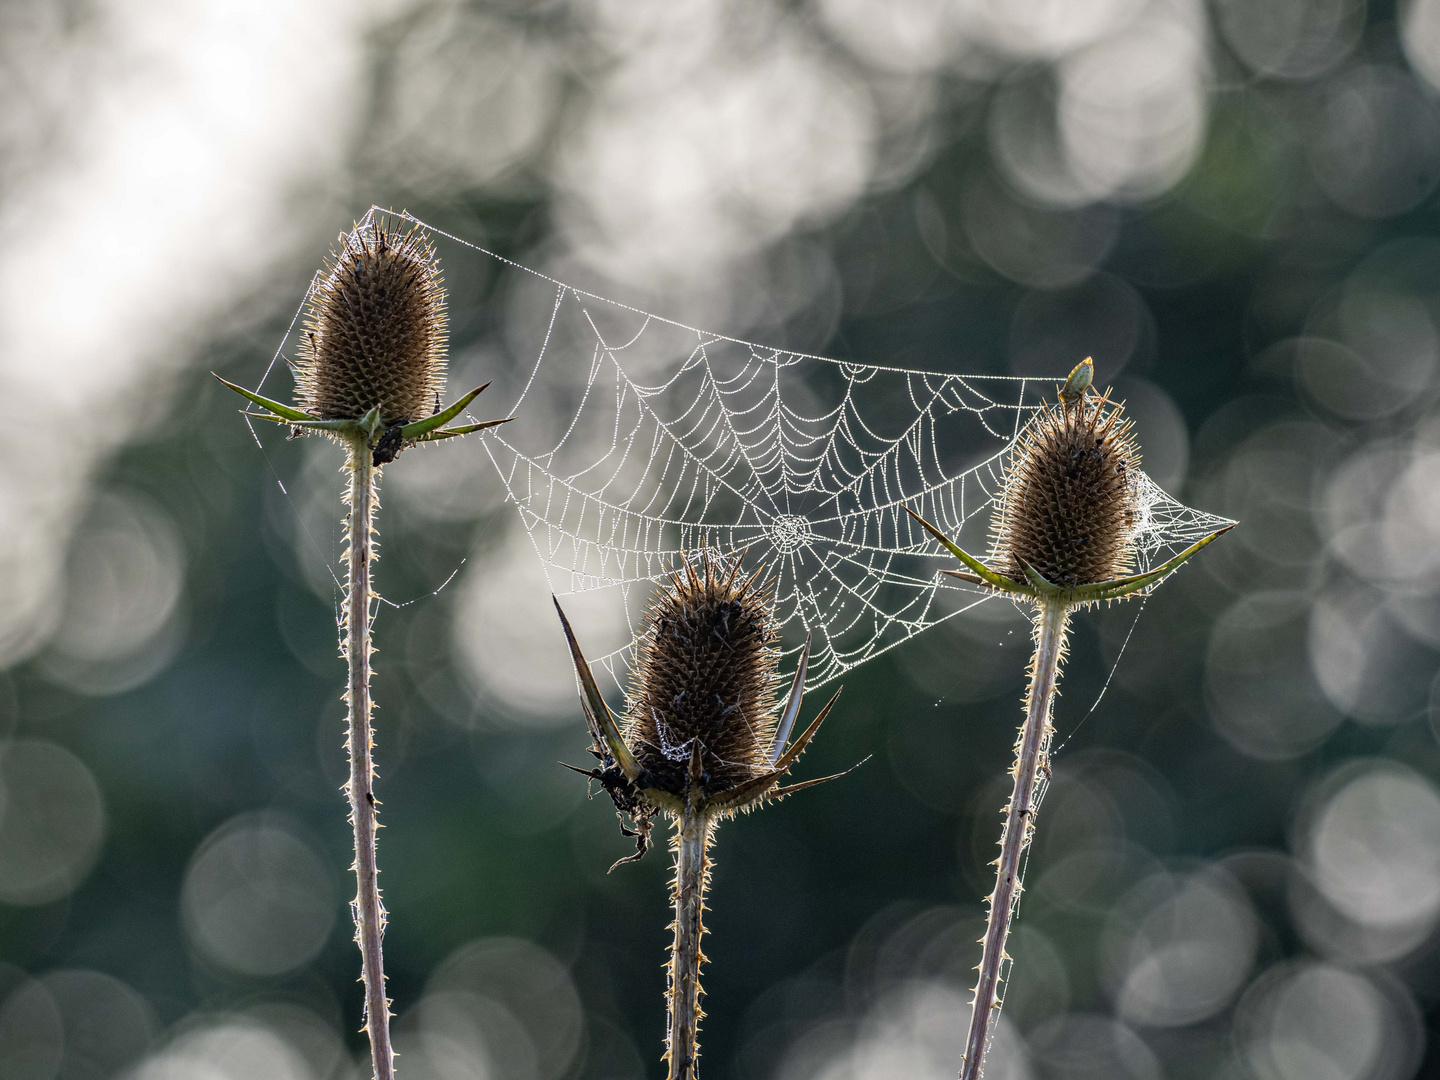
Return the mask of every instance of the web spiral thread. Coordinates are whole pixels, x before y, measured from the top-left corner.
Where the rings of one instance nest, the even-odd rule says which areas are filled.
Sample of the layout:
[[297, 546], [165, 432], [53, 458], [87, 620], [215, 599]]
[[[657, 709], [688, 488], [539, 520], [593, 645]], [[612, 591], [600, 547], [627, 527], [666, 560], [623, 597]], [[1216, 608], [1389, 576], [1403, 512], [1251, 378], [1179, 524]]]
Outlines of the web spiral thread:
[[[765, 566], [776, 581], [777, 616], [789, 651], [813, 637], [808, 685], [818, 686], [934, 625], [988, 599], [981, 591], [938, 572], [956, 564], [904, 511], [913, 508], [970, 551], [987, 552], [992, 507], [1017, 436], [1045, 397], [1054, 398], [1054, 380], [949, 374], [852, 363], [772, 348], [683, 325], [569, 286], [403, 215], [394, 215], [512, 270], [554, 294], [547, 324], [535, 327], [530, 373], [510, 411], [521, 419], [485, 435], [486, 449], [532, 541], [556, 596], [614, 587], [622, 595], [633, 641], [654, 585], [701, 549]], [[1149, 569], [1228, 521], [1185, 506], [1143, 476], [1137, 573]], [[595, 661], [622, 686], [632, 650], [627, 646]]]

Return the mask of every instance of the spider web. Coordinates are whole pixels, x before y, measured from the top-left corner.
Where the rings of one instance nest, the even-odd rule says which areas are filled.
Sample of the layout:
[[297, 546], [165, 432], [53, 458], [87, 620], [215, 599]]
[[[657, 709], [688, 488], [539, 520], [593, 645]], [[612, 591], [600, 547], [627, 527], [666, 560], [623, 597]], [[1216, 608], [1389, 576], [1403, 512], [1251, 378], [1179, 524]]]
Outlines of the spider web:
[[[549, 310], [531, 328], [533, 340], [510, 350], [532, 349], [528, 377], [509, 411], [520, 419], [484, 435], [487, 450], [557, 596], [614, 588], [623, 599], [631, 644], [593, 661], [622, 686], [654, 586], [697, 552], [743, 557], [747, 567], [764, 565], [775, 583], [776, 611], [786, 651], [798, 651], [808, 634], [813, 637], [808, 686], [819, 686], [934, 625], [992, 597], [938, 571], [956, 563], [904, 510], [909, 506], [971, 551], [988, 551], [992, 507], [1017, 436], [1056, 383], [1052, 379], [959, 375], [853, 363], [756, 344], [678, 323], [567, 285], [405, 215], [373, 208], [366, 219], [410, 223], [520, 276], [525, 287], [546, 291]], [[1137, 573], [1151, 568], [1228, 521], [1184, 506], [1142, 475]]]

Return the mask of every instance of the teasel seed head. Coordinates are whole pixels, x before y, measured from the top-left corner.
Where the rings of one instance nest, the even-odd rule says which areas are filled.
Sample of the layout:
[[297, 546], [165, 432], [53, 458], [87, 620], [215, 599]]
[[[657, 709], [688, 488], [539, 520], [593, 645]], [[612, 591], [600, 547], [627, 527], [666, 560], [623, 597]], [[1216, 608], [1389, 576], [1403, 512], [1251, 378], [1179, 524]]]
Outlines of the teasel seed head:
[[963, 549], [951, 538], [909, 506], [904, 508], [914, 522], [964, 565], [964, 570], [944, 569], [943, 574], [1011, 596], [1067, 609], [1144, 595], [1237, 523], [1227, 522], [1156, 567], [1129, 574], [1136, 557], [1136, 542], [1142, 514], [1139, 452], [1122, 406], [1093, 391], [1093, 363], [1088, 357], [1074, 368], [1058, 392], [1055, 406], [1044, 405], [1012, 446], [992, 524], [993, 544], [990, 566]]
[[386, 227], [371, 214], [340, 238], [338, 251], [332, 252], [323, 280], [311, 292], [299, 364], [294, 365], [301, 407], [288, 406], [214, 374], [218, 381], [263, 411], [244, 411], [245, 416], [289, 427], [292, 437], [314, 431], [369, 450], [373, 468], [391, 462], [405, 447], [477, 433], [514, 420], [515, 416], [452, 426], [453, 422], [490, 384], [477, 387], [442, 409], [447, 318], [436, 253], [418, 225], [403, 233]]
[[1041, 409], [1020, 436], [1008, 466], [992, 524], [993, 541], [992, 566], [1015, 581], [1026, 582], [1025, 563], [1054, 585], [1071, 588], [1116, 580], [1130, 573], [1135, 559], [1135, 542], [1139, 513], [1140, 458], [1130, 422], [1123, 416], [1123, 406], [1082, 390], [1075, 397]]
[[445, 297], [434, 248], [418, 228], [400, 232], [372, 219], [341, 236], [311, 299], [296, 372], [300, 406], [306, 414], [324, 420], [359, 420], [375, 409], [384, 428], [407, 424], [438, 412], [444, 388], [447, 329]]
[[780, 782], [803, 753], [840, 695], [838, 691], [792, 743], [790, 737], [801, 709], [810, 650], [808, 638], [783, 705], [778, 699], [780, 653], [771, 586], [763, 581], [763, 568], [741, 579], [739, 556], [729, 559], [703, 551], [664, 584], [652, 604], [639, 640], [624, 725], [609, 710], [557, 599], [556, 604], [581, 686], [583, 706], [599, 768], [579, 771], [604, 785], [623, 820], [633, 821], [638, 859], [647, 849], [651, 817], [658, 812], [677, 818], [689, 812], [713, 821], [835, 778], [830, 776], [780, 787]]
[[654, 785], [681, 797], [690, 786], [691, 757], [698, 752], [704, 793], [716, 797], [768, 770], [776, 726], [776, 693], [780, 683], [778, 638], [770, 586], [759, 581], [760, 571], [738, 580], [739, 559], [728, 564], [702, 553], [698, 567], [688, 561], [653, 600], [637, 649], [625, 733], [642, 768], [651, 774]]

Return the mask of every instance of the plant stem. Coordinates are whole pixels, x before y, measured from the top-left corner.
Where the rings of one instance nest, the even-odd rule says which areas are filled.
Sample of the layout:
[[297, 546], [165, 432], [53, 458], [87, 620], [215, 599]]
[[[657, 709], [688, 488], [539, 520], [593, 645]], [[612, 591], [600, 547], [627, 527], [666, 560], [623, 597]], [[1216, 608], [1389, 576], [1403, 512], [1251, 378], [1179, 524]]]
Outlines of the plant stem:
[[1039, 799], [1036, 792], [1040, 771], [1047, 761], [1051, 731], [1050, 712], [1060, 664], [1064, 653], [1069, 606], [1058, 600], [1042, 600], [1035, 618], [1036, 644], [1031, 667], [1026, 717], [1017, 746], [1014, 785], [1003, 824], [996, 885], [989, 899], [989, 913], [964, 1060], [959, 1080], [980, 1080], [990, 1034], [1002, 1003], [996, 997], [1005, 960], [1005, 945], [1021, 892], [1020, 859], [1030, 840]]
[[677, 826], [674, 896], [675, 918], [668, 993], [668, 1021], [667, 1056], [669, 1064], [669, 1080], [695, 1080], [698, 1051], [699, 1000], [701, 992], [699, 978], [700, 966], [704, 959], [701, 949], [704, 901], [709, 875], [708, 850], [711, 834], [711, 818], [705, 812], [695, 809], [688, 800]]
[[354, 835], [357, 894], [352, 909], [361, 956], [365, 995], [364, 1018], [371, 1046], [374, 1080], [394, 1080], [394, 1069], [382, 952], [385, 916], [378, 886], [376, 856], [376, 802], [373, 792], [373, 777], [370, 678], [370, 619], [372, 542], [376, 473], [367, 439], [360, 437], [351, 442], [349, 455], [348, 592], [345, 609], [345, 654], [348, 664], [348, 749], [351, 769], [347, 789]]

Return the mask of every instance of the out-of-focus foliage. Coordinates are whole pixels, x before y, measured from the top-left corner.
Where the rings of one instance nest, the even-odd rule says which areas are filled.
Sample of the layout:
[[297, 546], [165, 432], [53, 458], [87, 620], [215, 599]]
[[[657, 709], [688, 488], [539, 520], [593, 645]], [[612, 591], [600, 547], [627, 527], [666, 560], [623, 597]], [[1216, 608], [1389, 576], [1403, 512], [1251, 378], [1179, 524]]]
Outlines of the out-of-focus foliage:
[[[1080, 619], [1057, 718], [1063, 742], [1030, 864], [992, 1078], [1399, 1080], [1440, 1071], [1430, 1032], [1440, 1014], [1440, 702], [1440, 3], [1333, 0], [920, 0], [259, 3], [13, 2], [0, 9], [0, 391], [8, 403], [0, 494], [0, 1075], [26, 1080], [357, 1077], [359, 995], [349, 924], [337, 615], [339, 452], [318, 439], [259, 449], [205, 369], [254, 385], [332, 237], [372, 202], [394, 206], [571, 283], [708, 329], [844, 358], [960, 372], [1062, 375], [1087, 353], [1135, 416], [1147, 470], [1176, 497], [1243, 523], [1151, 600]], [[614, 1079], [658, 1075], [667, 864], [662, 852], [607, 876], [627, 845], [608, 809], [555, 760], [585, 761], [583, 722], [533, 552], [478, 441], [403, 456], [385, 475], [379, 588], [396, 602], [377, 618], [382, 880], [403, 1076]], [[955, 1072], [1029, 637], [1019, 612], [993, 601], [856, 671], [809, 764], [819, 775], [876, 756], [846, 779], [725, 827], [713, 893], [704, 1069], [737, 1080], [940, 1078]], [[450, 275], [455, 387], [528, 371], [515, 343], [532, 317], [508, 275]]]

